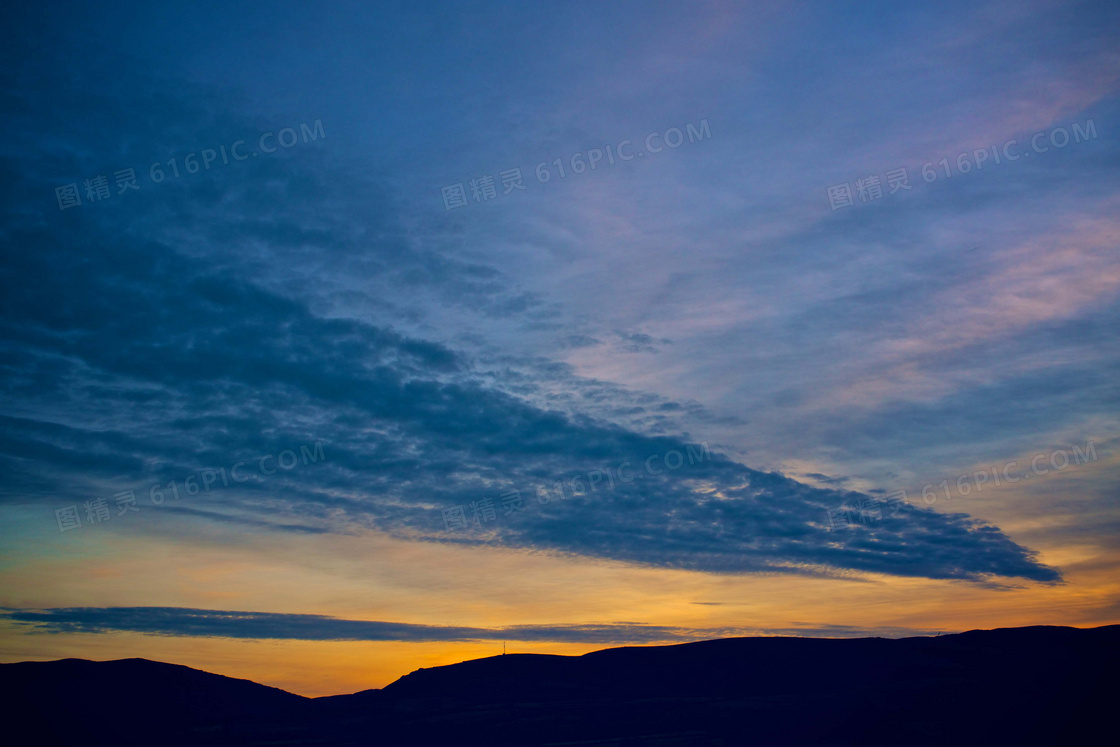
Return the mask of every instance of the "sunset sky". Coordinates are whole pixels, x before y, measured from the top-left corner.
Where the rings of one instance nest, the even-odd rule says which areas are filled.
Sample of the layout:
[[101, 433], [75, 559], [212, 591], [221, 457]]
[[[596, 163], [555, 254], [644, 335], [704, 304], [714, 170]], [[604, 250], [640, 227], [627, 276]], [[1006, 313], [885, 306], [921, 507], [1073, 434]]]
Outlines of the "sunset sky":
[[739, 635], [902, 636], [1034, 624], [1093, 626], [1120, 622], [1120, 8], [1111, 2], [894, 3], [133, 3], [6, 6], [2, 13], [0, 184], [0, 661], [147, 657], [319, 696], [383, 686], [414, 669], [509, 652], [566, 653]]

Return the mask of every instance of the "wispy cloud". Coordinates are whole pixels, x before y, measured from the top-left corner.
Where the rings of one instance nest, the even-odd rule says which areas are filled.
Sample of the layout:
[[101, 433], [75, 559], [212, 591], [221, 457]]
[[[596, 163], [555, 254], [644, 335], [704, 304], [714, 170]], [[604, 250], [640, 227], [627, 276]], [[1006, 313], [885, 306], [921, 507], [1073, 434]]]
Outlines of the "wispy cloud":
[[845, 637], [928, 635], [929, 631], [902, 628], [866, 629], [847, 626], [797, 627], [768, 630], [737, 628], [693, 628], [651, 625], [629, 622], [545, 625], [520, 625], [497, 628], [423, 625], [391, 622], [344, 619], [331, 616], [155, 607], [123, 607], [119, 608], [64, 608], [40, 610], [0, 610], [0, 616], [31, 632], [47, 634], [101, 634], [125, 632], [186, 637], [208, 637], [329, 641], [467, 641], [500, 640], [532, 642], [600, 643], [605, 644], [683, 642], [746, 635], [775, 635]]

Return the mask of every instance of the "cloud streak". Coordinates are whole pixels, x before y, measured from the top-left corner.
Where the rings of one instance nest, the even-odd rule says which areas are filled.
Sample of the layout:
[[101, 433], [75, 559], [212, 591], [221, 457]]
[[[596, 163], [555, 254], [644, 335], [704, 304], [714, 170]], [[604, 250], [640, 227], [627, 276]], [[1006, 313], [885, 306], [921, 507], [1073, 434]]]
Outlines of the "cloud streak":
[[388, 641], [409, 642], [512, 641], [610, 644], [684, 642], [752, 634], [839, 637], [926, 635], [929, 631], [896, 628], [871, 630], [846, 626], [800, 627], [769, 630], [734, 628], [691, 628], [624, 622], [587, 624], [521, 625], [493, 628], [430, 625], [345, 619], [320, 615], [273, 613], [158, 607], [87, 608], [0, 610], [0, 617], [28, 631], [43, 634], [104, 634], [125, 632], [182, 637], [323, 641]]

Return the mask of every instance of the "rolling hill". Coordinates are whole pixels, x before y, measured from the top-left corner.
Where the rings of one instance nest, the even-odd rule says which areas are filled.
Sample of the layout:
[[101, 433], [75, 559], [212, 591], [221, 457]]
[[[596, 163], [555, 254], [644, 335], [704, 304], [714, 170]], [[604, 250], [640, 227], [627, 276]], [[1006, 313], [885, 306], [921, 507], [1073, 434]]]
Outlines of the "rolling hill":
[[733, 638], [669, 646], [611, 648], [576, 657], [523, 654], [498, 656], [412, 672], [381, 690], [310, 699], [251, 682], [141, 659], [95, 662], [74, 659], [0, 665], [0, 686], [6, 726], [40, 744], [389, 745], [660, 745], [918, 745], [1087, 744], [1111, 740], [1107, 715], [1115, 703], [1120, 625], [1093, 629], [1032, 627], [902, 639]]

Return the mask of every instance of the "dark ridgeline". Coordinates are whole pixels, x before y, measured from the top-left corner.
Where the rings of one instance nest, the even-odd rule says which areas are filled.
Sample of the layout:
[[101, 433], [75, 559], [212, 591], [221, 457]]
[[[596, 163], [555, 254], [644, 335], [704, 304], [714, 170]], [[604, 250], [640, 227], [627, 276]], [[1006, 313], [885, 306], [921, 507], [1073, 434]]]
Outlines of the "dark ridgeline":
[[4, 712], [3, 723], [8, 736], [22, 736], [10, 744], [180, 744], [186, 741], [169, 739], [164, 735], [207, 732], [236, 724], [264, 724], [307, 710], [309, 699], [275, 688], [175, 665], [141, 659], [95, 662], [79, 659], [0, 665], [0, 707]]
[[1114, 743], [1115, 671], [1120, 661], [1120, 625], [1091, 629], [1040, 627], [978, 631], [934, 638], [882, 639], [736, 638], [670, 646], [607, 649], [576, 657], [512, 654], [413, 672], [383, 689], [312, 700], [250, 682], [139, 659], [99, 663], [78, 660], [0, 665], [5, 731], [13, 743], [95, 745], [587, 745], [606, 746], [743, 745], [1077, 745]]

